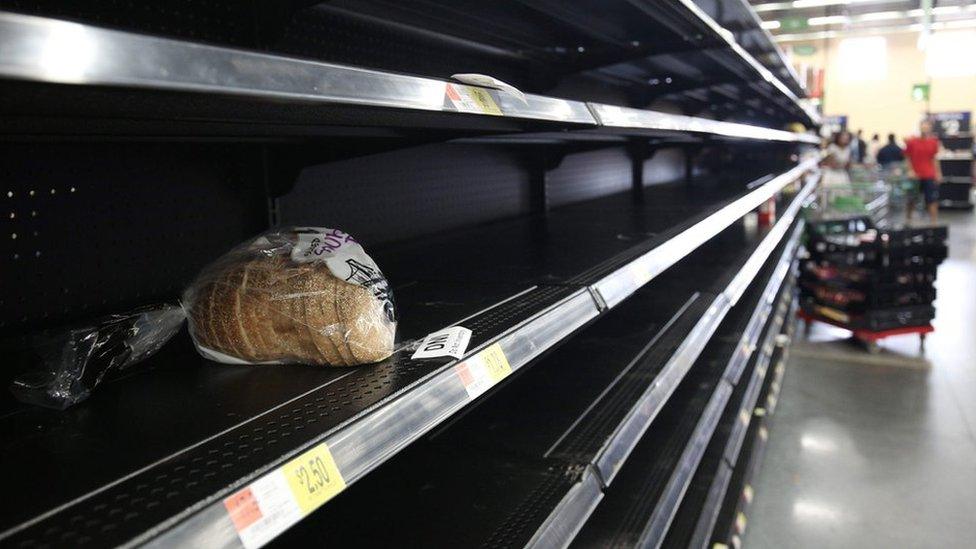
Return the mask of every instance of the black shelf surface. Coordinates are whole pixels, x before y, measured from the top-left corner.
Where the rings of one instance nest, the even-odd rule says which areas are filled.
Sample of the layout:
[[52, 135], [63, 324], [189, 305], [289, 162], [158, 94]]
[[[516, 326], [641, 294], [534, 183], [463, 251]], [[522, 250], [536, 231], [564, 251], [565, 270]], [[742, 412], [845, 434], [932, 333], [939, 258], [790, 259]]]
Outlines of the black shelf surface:
[[[692, 185], [677, 182], [645, 187], [643, 201], [636, 203], [630, 191], [555, 209], [543, 217], [520, 218], [495, 222], [481, 226], [372, 251], [383, 269], [408, 277], [496, 282], [516, 282], [522, 284], [593, 284], [602, 277], [716, 213], [744, 194], [748, 184], [763, 181], [769, 174], [757, 173], [734, 176], [701, 177]], [[431, 254], [428, 250], [450, 250], [447, 254]], [[426, 256], [422, 263], [416, 259], [421, 253]]]
[[[728, 314], [677, 389], [661, 410], [622, 466], [590, 520], [584, 526], [573, 545], [581, 547], [606, 546], [659, 545], [662, 541], [722, 416], [733, 390], [728, 378], [742, 344], [743, 330], [762, 301], [762, 294], [754, 288], [766, 288], [780, 262], [771, 260], [746, 296]], [[784, 242], [774, 257], [784, 257], [790, 262], [795, 249], [790, 242]], [[779, 293], [781, 279], [773, 287], [773, 296]], [[751, 343], [756, 344], [757, 333]]]
[[[403, 543], [413, 546], [447, 545], [456, 546], [548, 546], [567, 543], [601, 496], [600, 486], [607, 483], [598, 456], [628, 415], [641, 405], [640, 400], [691, 334], [702, 315], [722, 297], [700, 290], [734, 277], [770, 231], [746, 232], [741, 224], [735, 224], [534, 365], [492, 396], [378, 469], [352, 489], [279, 537], [277, 541], [283, 547], [308, 539], [328, 536], [333, 543], [378, 546]], [[794, 250], [795, 237], [779, 247], [754, 284], [764, 290], [786, 250]], [[368, 513], [377, 523], [398, 523], [398, 529], [363, 530], [356, 518]], [[764, 292], [749, 290], [741, 308], [759, 304]], [[453, 519], [433, 522], [425, 518], [450, 512]]]
[[777, 300], [778, 304], [776, 314], [770, 318], [765, 328], [762, 343], [751, 356], [741, 378], [734, 389], [706, 450], [663, 542], [662, 547], [684, 548], [691, 547], [703, 548], [707, 546], [731, 478], [731, 474], [755, 410], [760, 404], [760, 394], [768, 379], [774, 377], [774, 370], [771, 366], [778, 364], [784, 349], [776, 344], [791, 307], [795, 281], [790, 280], [784, 283]]
[[[411, 361], [406, 350], [376, 365], [352, 369], [319, 369], [296, 366], [261, 368], [215, 365], [196, 355], [184, 334], [145, 364], [153, 371], [134, 374], [104, 385], [92, 398], [62, 413], [7, 404], [0, 425], [5, 470], [21, 470], [41, 464], [55, 489], [37, 492], [25, 474], [11, 478], [0, 534], [3, 543], [110, 544], [154, 539], [162, 532], [183, 539], [199, 531], [215, 532], [218, 539], [237, 538], [220, 498], [320, 442], [326, 442], [347, 484], [352, 483], [472, 400], [453, 368], [454, 360]], [[740, 185], [699, 183], [691, 193], [672, 185], [648, 188], [643, 203], [618, 195], [555, 211], [547, 218], [513, 220], [441, 237], [447, 259], [433, 263], [411, 258], [412, 242], [370, 251], [392, 282], [401, 317], [397, 338], [402, 343], [458, 322], [474, 331], [466, 360], [500, 347], [514, 372], [597, 316], [600, 310], [589, 284], [650, 254], [676, 232], [668, 223], [677, 223], [689, 233], [709, 224], [726, 227], [729, 205], [741, 210], [744, 195], [757, 206], [763, 197]], [[762, 184], [760, 192], [771, 194], [787, 183], [782, 178]], [[471, 251], [492, 240], [492, 234], [508, 237], [506, 245]], [[667, 207], [657, 199], [670, 201], [680, 216], [663, 214]], [[537, 254], [550, 262], [531, 261], [524, 271], [518, 265]], [[699, 244], [695, 243], [667, 260], [675, 262]], [[632, 281], [628, 291], [634, 291], [646, 280]]]

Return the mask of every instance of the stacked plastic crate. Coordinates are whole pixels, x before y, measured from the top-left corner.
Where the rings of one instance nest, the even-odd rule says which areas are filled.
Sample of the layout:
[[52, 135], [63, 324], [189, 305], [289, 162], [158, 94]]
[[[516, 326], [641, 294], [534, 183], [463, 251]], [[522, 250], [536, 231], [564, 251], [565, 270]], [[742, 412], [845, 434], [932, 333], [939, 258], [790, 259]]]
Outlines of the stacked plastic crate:
[[808, 237], [808, 258], [804, 263], [801, 274], [801, 305], [806, 316], [825, 321], [856, 331], [882, 332], [910, 327], [928, 327], [935, 314], [934, 301], [936, 296], [935, 283], [938, 265], [947, 257], [947, 227], [878, 229], [867, 217], [839, 221], [810, 223]]

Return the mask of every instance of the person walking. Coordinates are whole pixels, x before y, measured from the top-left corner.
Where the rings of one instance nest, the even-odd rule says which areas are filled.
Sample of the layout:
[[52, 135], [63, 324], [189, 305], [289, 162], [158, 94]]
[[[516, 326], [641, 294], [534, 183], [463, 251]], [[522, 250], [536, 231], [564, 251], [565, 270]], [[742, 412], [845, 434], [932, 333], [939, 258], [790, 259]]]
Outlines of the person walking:
[[[925, 119], [919, 124], [920, 136], [907, 138], [904, 153], [908, 160], [907, 165], [909, 177], [915, 179], [917, 186], [917, 191], [922, 197], [932, 223], [936, 223], [938, 218], [938, 185], [942, 178], [941, 169], [936, 158], [939, 152], [940, 146], [939, 139], [934, 135], [931, 121]], [[911, 221], [916, 201], [915, 196], [911, 196], [908, 201], [908, 208], [906, 212], [907, 220]]]
[[877, 155], [882, 146], [879, 134], [875, 133], [867, 145], [867, 152], [864, 159], [866, 164], [872, 165], [877, 163]]
[[868, 151], [868, 144], [864, 142], [864, 130], [857, 130], [857, 133], [851, 143], [854, 155], [851, 157], [851, 161], [860, 164], [864, 164], [864, 158]]
[[897, 144], [895, 134], [889, 133], [887, 137], [887, 143], [879, 149], [876, 155], [876, 160], [883, 170], [889, 171], [900, 163], [904, 161], [904, 155], [902, 150]]
[[823, 177], [823, 187], [827, 188], [851, 184], [849, 172], [852, 161], [851, 134], [846, 131], [841, 131], [834, 134], [832, 141], [827, 147], [825, 156], [820, 164], [824, 168]]

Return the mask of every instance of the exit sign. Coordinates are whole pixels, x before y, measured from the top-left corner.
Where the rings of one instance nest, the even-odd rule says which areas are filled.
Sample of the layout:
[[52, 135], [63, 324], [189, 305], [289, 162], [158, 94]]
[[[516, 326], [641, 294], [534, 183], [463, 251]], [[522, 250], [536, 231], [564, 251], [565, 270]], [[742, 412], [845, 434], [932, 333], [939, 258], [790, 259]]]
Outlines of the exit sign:
[[794, 54], [802, 56], [809, 56], [815, 54], [817, 50], [816, 46], [809, 44], [801, 44], [793, 46], [792, 50]]
[[920, 84], [913, 84], [911, 94], [913, 101], [918, 102], [928, 101], [930, 97], [930, 84], [926, 83]]
[[798, 31], [807, 29], [809, 26], [807, 18], [799, 17], [784, 17], [780, 22], [780, 30], [785, 31]]

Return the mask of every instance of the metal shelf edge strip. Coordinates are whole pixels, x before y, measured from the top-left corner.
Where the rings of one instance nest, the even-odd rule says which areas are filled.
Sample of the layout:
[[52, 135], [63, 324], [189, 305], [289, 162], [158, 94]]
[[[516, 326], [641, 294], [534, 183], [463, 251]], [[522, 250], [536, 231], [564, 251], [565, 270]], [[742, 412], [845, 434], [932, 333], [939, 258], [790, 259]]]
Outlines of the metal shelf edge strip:
[[604, 496], [599, 478], [591, 466], [587, 466], [580, 483], [574, 486], [560, 502], [526, 545], [529, 548], [541, 548], [564, 547], [568, 546], [582, 528], [587, 520]]
[[[596, 123], [585, 103], [528, 94], [524, 103], [511, 94], [433, 79], [155, 37], [48, 18], [0, 12], [0, 76], [39, 82], [63, 84], [121, 86], [176, 91], [221, 93], [266, 98], [363, 105], [380, 107], [502, 116], [592, 125]], [[447, 97], [448, 84], [465, 93], [469, 88], [489, 93], [498, 109], [459, 107]]]
[[784, 187], [798, 179], [807, 170], [815, 166], [816, 159], [808, 159], [786, 172], [776, 177], [701, 221], [607, 276], [593, 285], [592, 289], [598, 293], [610, 309], [668, 268], [768, 199]]
[[661, 372], [644, 392], [595, 458], [594, 463], [601, 476], [604, 486], [610, 485], [632, 451], [696, 360], [730, 308], [724, 296], [719, 295], [713, 302], [709, 308], [665, 365]]
[[[553, 307], [467, 355], [464, 360], [451, 363], [379, 408], [329, 435], [309, 441], [267, 468], [264, 473], [249, 479], [248, 485], [277, 473], [279, 464], [325, 442], [346, 485], [350, 485], [479, 396], [469, 394], [456, 369], [458, 365], [472, 359], [491, 346], [498, 345], [513, 372], [598, 315], [598, 310], [589, 292], [581, 289]], [[192, 540], [204, 542], [206, 546], [236, 546], [237, 536], [223, 503], [223, 494], [219, 494], [136, 539], [135, 544], [151, 540], [153, 545], [188, 544]], [[502, 380], [492, 380], [486, 390]], [[228, 486], [228, 492], [241, 486]], [[161, 531], [160, 537], [151, 538]]]
[[636, 545], [640, 547], [659, 547], [693, 477], [732, 392], [732, 387], [724, 379], [720, 379], [679, 460], [678, 467], [673, 471], [662, 495]]
[[643, 109], [617, 106], [590, 102], [589, 107], [600, 126], [611, 128], [627, 128], [700, 133], [750, 139], [818, 144], [820, 140], [816, 136], [745, 124], [720, 121]]
[[[615, 431], [594, 461], [605, 485], [609, 485], [641, 437], [692, 365], [720, 323], [732, 306], [725, 295], [719, 295], [669, 360], [651, 386], [647, 389]], [[773, 274], [773, 280], [779, 281], [774, 285], [771, 280], [762, 297], [771, 304], [788, 269], [802, 233], [802, 224], [794, 232], [791, 243]], [[782, 219], [777, 224], [789, 225], [789, 221]], [[753, 337], [758, 338], [758, 330]]]
[[807, 184], [797, 195], [770, 232], [764, 239], [757, 250], [752, 256], [744, 267], [728, 286], [725, 293], [733, 307], [738, 301], [769, 256], [777, 246], [802, 207], [804, 202], [815, 190], [815, 184]]
[[805, 223], [802, 219], [794, 229], [787, 246], [779, 260], [776, 268], [771, 275], [758, 304], [740, 340], [737, 352], [728, 371], [728, 380], [734, 384], [738, 382], [738, 377], [752, 353], [756, 348], [762, 329], [774, 307], [774, 302], [793, 262], [802, 234]]
[[767, 374], [773, 353], [765, 350], [780, 331], [786, 314], [780, 314], [775, 319], [764, 341], [762, 353], [757, 360], [756, 366], [753, 375], [750, 379], [747, 394], [743, 400], [743, 404], [740, 410], [739, 417], [729, 437], [724, 456], [730, 465], [734, 465], [736, 461], [753, 414], [762, 384]]
[[721, 462], [717, 474], [710, 487], [703, 509], [702, 514], [697, 522], [688, 547], [706, 549], [719, 515], [722, 503], [725, 498], [732, 475], [732, 470], [726, 463]]
[[[689, 547], [706, 548], [714, 530], [718, 518], [722, 503], [725, 498], [731, 478], [735, 460], [729, 460], [728, 448], [732, 445], [732, 440], [737, 437], [743, 439], [734, 444], [737, 446], [736, 457], [749, 424], [752, 418], [750, 413], [748, 419], [749, 423], [742, 424], [740, 419], [737, 423], [731, 435], [717, 473], [710, 486], [707, 498], [693, 532]], [[758, 388], [762, 387], [762, 378], [759, 379]], [[750, 412], [757, 405], [755, 401], [750, 408]], [[742, 428], [741, 435], [735, 434], [740, 427]], [[775, 375], [780, 375], [782, 371], [777, 368]], [[740, 417], [742, 417], [741, 410], [747, 409], [745, 405], [740, 410]], [[748, 401], [750, 397], [746, 397], [743, 401]], [[758, 390], [755, 396], [758, 397]]]

